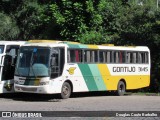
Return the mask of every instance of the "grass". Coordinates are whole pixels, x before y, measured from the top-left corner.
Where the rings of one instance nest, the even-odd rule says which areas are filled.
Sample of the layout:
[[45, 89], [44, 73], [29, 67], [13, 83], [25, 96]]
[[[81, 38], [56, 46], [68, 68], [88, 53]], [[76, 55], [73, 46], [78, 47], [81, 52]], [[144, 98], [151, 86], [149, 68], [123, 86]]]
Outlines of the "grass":
[[134, 95], [147, 96], [160, 96], [160, 93], [156, 93], [144, 92], [127, 92], [126, 95]]

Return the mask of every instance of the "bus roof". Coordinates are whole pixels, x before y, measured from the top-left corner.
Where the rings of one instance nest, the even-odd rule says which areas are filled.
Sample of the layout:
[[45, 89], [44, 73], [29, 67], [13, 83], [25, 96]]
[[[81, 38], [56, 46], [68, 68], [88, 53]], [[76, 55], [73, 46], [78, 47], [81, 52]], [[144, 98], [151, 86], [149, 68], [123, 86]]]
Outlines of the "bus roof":
[[21, 45], [25, 43], [25, 41], [0, 41], [0, 45]]
[[88, 44], [83, 44], [76, 42], [65, 41], [53, 40], [30, 40], [25, 44], [22, 46], [37, 46], [50, 47], [63, 46], [67, 46], [69, 48], [78, 48], [76, 49], [80, 48], [89, 49], [87, 48], [94, 49], [102, 49], [117, 50], [133, 50], [134, 52], [134, 50], [138, 51], [136, 50], [141, 51], [149, 51], [149, 48], [146, 46], [115, 46], [112, 44], [104, 44], [100, 45]]

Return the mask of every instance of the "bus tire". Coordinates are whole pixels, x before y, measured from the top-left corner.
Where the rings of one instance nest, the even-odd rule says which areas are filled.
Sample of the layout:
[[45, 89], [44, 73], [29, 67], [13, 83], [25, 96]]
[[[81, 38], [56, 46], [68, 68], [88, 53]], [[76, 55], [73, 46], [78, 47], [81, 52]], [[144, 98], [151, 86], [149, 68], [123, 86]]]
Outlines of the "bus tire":
[[69, 83], [68, 82], [64, 82], [61, 89], [61, 97], [62, 99], [66, 99], [70, 97], [71, 93], [71, 87]]
[[124, 82], [123, 81], [119, 81], [117, 88], [117, 95], [119, 96], [123, 96], [124, 95], [126, 90], [126, 86]]

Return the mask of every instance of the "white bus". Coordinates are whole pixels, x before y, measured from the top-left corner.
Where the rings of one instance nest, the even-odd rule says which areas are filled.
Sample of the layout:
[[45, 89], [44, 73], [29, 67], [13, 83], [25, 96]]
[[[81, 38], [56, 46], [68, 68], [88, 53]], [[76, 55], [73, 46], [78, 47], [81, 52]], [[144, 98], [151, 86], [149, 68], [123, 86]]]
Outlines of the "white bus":
[[50, 42], [44, 41], [32, 40], [30, 43], [26, 44], [21, 47], [17, 63], [14, 79], [14, 88], [16, 92], [40, 93], [43, 94], [52, 94], [59, 93], [63, 99], [69, 98], [72, 92], [78, 92], [101, 91], [117, 91], [117, 95], [124, 95], [125, 91], [128, 90], [137, 89], [149, 86], [150, 82], [150, 52], [148, 47], [142, 46], [130, 46], [97, 45], [89, 45], [71, 42], [54, 41]]
[[15, 66], [18, 53], [18, 51], [21, 45], [25, 43], [26, 42], [20, 41], [0, 41], [0, 93], [9, 93], [14, 92], [14, 86], [13, 88], [14, 80], [13, 81], [14, 76]]

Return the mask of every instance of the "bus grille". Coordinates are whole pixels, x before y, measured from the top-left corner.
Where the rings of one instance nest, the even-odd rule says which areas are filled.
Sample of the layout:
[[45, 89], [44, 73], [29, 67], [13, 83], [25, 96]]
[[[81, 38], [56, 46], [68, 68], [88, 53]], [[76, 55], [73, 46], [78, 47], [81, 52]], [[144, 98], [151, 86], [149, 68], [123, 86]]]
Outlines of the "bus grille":
[[37, 91], [37, 88], [27, 88], [21, 87], [21, 90], [25, 91], [29, 91], [33, 92]]

